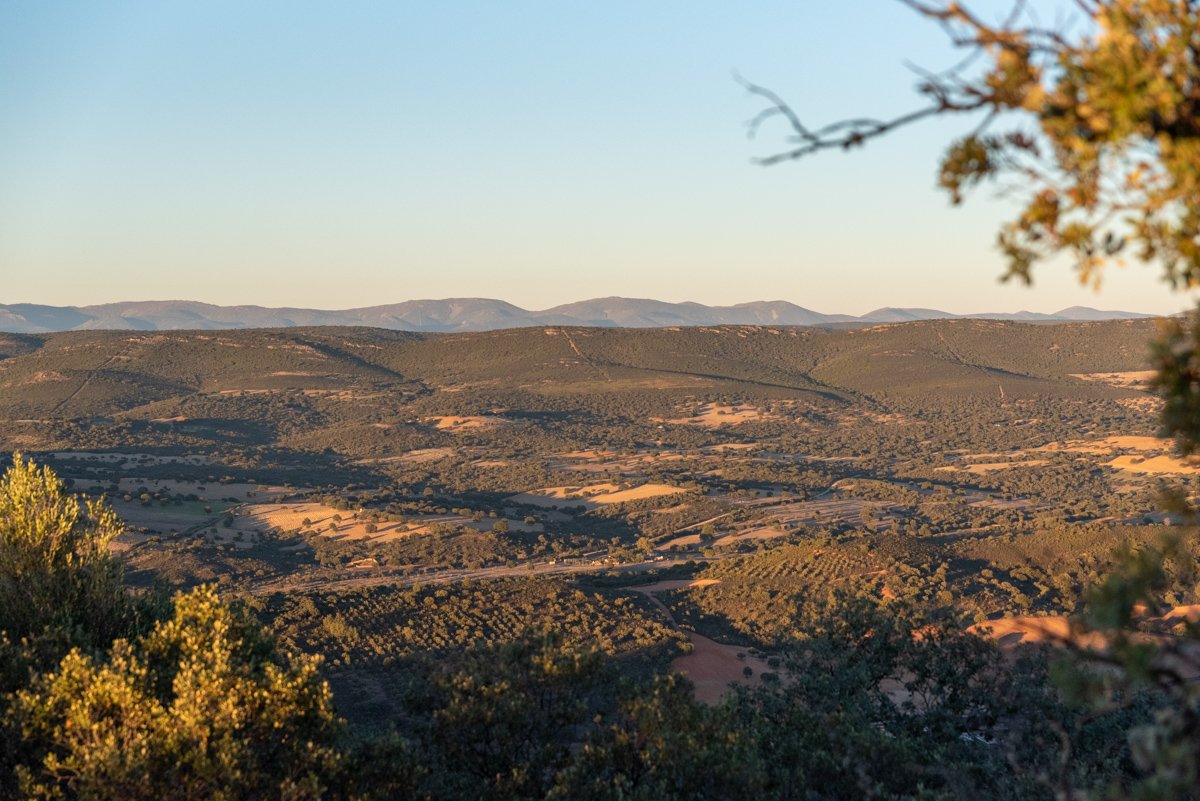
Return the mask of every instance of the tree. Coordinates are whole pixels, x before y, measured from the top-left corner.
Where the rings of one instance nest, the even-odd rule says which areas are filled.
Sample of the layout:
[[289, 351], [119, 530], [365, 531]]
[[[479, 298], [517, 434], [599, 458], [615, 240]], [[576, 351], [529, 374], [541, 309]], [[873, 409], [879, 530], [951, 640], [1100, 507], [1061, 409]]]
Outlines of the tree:
[[134, 596], [124, 590], [122, 563], [110, 554], [109, 544], [123, 528], [111, 509], [101, 501], [82, 501], [71, 495], [54, 472], [16, 454], [10, 467], [0, 479], [0, 716], [7, 704], [6, 695], [26, 683], [29, 672], [52, 668], [72, 646], [94, 651], [105, 649], [115, 638], [142, 631], [161, 612], [162, 598], [153, 593]]
[[707, 798], [731, 800], [772, 797], [765, 793], [764, 767], [758, 759], [751, 736], [736, 725], [736, 710], [731, 706], [710, 709], [692, 699], [692, 686], [687, 680], [672, 674], [658, 678], [653, 685], [625, 702], [613, 722], [595, 731], [559, 774], [547, 798], [556, 801], [662, 801]]
[[250, 617], [221, 602], [212, 586], [175, 596], [173, 615], [134, 640], [119, 639], [103, 659], [74, 648], [54, 671], [41, 676], [17, 695], [9, 718], [22, 735], [16, 771], [24, 796], [33, 799], [79, 798], [194, 799], [320, 798], [337, 759], [331, 743], [339, 730], [328, 685], [317, 676], [316, 660], [284, 655]]
[[766, 121], [779, 117], [790, 127], [790, 147], [758, 161], [768, 165], [799, 159], [830, 148], [851, 149], [902, 126], [935, 116], [972, 115], [981, 119], [970, 132], [949, 146], [940, 164], [939, 183], [957, 205], [969, 190], [990, 179], [1013, 178], [1007, 188], [1023, 197], [1024, 209], [998, 233], [998, 243], [1008, 262], [1008, 276], [1030, 282], [1032, 265], [1060, 253], [1070, 254], [1083, 281], [1098, 281], [1101, 267], [1131, 254], [1138, 261], [1159, 263], [1175, 287], [1200, 286], [1200, 88], [1200, 3], [1195, 0], [1074, 0], [1084, 22], [1079, 33], [1040, 25], [1026, 1], [1014, 0], [1007, 20], [991, 24], [965, 3], [900, 0], [916, 12], [942, 25], [954, 45], [969, 52], [963, 64], [943, 73], [922, 72], [918, 90], [928, 103], [912, 112], [890, 120], [852, 119], [812, 128], [776, 92], [747, 82], [747, 89], [768, 101], [768, 107], [750, 122], [752, 134]]
[[122, 564], [110, 555], [108, 545], [123, 529], [112, 510], [100, 501], [83, 503], [68, 494], [62, 482], [51, 469], [38, 467], [18, 454], [0, 481], [0, 630], [13, 640], [43, 633], [51, 628], [73, 633], [84, 630], [92, 641], [101, 642], [120, 629], [123, 609]]
[[100, 502], [83, 503], [69, 494], [54, 472], [16, 454], [0, 481], [0, 796], [14, 793], [11, 761], [22, 735], [4, 720], [13, 692], [26, 685], [31, 674], [52, 669], [73, 646], [95, 653], [107, 648], [114, 638], [138, 631], [157, 613], [152, 595], [134, 599], [123, 590], [121, 563], [110, 555], [108, 545], [122, 530], [119, 522], [109, 508]]
[[529, 634], [517, 642], [470, 652], [461, 668], [441, 678], [438, 686], [444, 700], [434, 714], [432, 739], [445, 762], [444, 770], [466, 784], [450, 791], [450, 797], [497, 798], [543, 798], [556, 767], [563, 762], [569, 751], [572, 728], [582, 726], [587, 720], [586, 699], [599, 675], [601, 665], [598, 651], [568, 646], [557, 633]]
[[[1014, 0], [1006, 20], [993, 25], [965, 3], [900, 0], [916, 12], [942, 25], [955, 45], [968, 51], [967, 61], [944, 73], [923, 73], [919, 87], [927, 105], [892, 120], [854, 119], [810, 128], [778, 94], [754, 84], [745, 84], [769, 106], [751, 121], [751, 134], [769, 119], [782, 118], [791, 130], [791, 147], [759, 161], [773, 165], [833, 148], [850, 149], [902, 126], [935, 116], [963, 114], [981, 118], [971, 131], [948, 147], [940, 165], [939, 183], [956, 204], [982, 182], [1012, 178], [1006, 188], [1022, 197], [1024, 208], [998, 232], [998, 245], [1009, 263], [1005, 277], [1031, 282], [1033, 265], [1061, 253], [1071, 256], [1082, 282], [1098, 283], [1103, 267], [1128, 259], [1159, 264], [1175, 289], [1200, 287], [1200, 2], [1196, 0], [1074, 0], [1084, 22], [1080, 32], [1042, 26], [1024, 0]], [[1161, 547], [1127, 555], [1121, 568], [1092, 595], [1089, 614], [1075, 621], [1076, 630], [1100, 631], [1109, 646], [1101, 653], [1080, 650], [1070, 636], [1060, 643], [1078, 657], [1059, 673], [1060, 683], [1094, 706], [1094, 715], [1125, 707], [1147, 687], [1159, 693], [1161, 702], [1152, 720], [1129, 731], [1132, 753], [1146, 777], [1132, 792], [1144, 798], [1194, 798], [1200, 779], [1200, 701], [1194, 677], [1200, 672], [1200, 628], [1190, 625], [1175, 639], [1138, 631], [1137, 606], [1161, 611], [1167, 561], [1174, 560], [1190, 575], [1194, 559], [1170, 540]], [[1187, 324], [1170, 321], [1153, 352], [1160, 391], [1166, 401], [1162, 422], [1186, 455], [1200, 451], [1200, 315]], [[1064, 745], [1056, 791], [1060, 798], [1076, 795], [1068, 770], [1073, 756], [1070, 732], [1060, 727]], [[1194, 513], [1180, 494], [1171, 505], [1194, 520]]]

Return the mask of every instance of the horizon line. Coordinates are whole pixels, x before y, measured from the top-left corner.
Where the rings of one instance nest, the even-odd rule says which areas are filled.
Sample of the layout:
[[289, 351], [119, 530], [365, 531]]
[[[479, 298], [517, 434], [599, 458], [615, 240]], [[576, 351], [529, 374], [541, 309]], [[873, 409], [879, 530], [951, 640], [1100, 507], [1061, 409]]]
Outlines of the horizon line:
[[[81, 304], [28, 301], [0, 301], [2, 307], [25, 306], [71, 309], [83, 309], [100, 307], [142, 304], [192, 304], [221, 308], [250, 308], [266, 310], [297, 310], [332, 313], [362, 311], [414, 303], [487, 302], [502, 303], [524, 312], [541, 313], [581, 303], [610, 300], [619, 301], [659, 303], [670, 305], [689, 305], [715, 309], [727, 309], [767, 304], [785, 304], [825, 316], [838, 315], [850, 317], [862, 317], [885, 310], [922, 310], [963, 317], [999, 314], [1040, 314], [1051, 315], [1074, 309], [1085, 309], [1103, 312], [1114, 312], [1163, 317], [1178, 314], [1184, 310], [1169, 311], [1095, 306], [1076, 304], [1045, 310], [1038, 308], [996, 309], [961, 312], [929, 305], [895, 303], [871, 308], [859, 313], [839, 311], [825, 311], [782, 298], [761, 299], [731, 303], [708, 303], [692, 300], [664, 300], [659, 298], [616, 295], [604, 295], [583, 298], [543, 307], [524, 306], [503, 298], [484, 296], [419, 297], [357, 306], [332, 307], [306, 306], [293, 304], [271, 305], [249, 302], [224, 303], [192, 298], [166, 298], [128, 299]], [[1186, 295], [1180, 295], [1181, 306], [1190, 306], [1192, 302]]]

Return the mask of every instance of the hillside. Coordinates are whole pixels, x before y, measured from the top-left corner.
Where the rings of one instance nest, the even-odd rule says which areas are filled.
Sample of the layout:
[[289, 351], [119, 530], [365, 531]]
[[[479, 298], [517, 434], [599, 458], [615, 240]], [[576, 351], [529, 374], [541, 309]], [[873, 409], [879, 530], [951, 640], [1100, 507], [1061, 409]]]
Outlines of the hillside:
[[362, 390], [387, 387], [426, 392], [453, 387], [554, 396], [645, 391], [708, 392], [750, 387], [765, 393], [794, 393], [823, 402], [846, 402], [856, 397], [923, 396], [945, 391], [978, 396], [1060, 394], [1087, 397], [1112, 395], [1120, 390], [1070, 377], [1077, 374], [1138, 369], [1143, 365], [1152, 322], [1135, 321], [1035, 325], [990, 321], [948, 320], [843, 330], [771, 327], [722, 327], [655, 330], [547, 327], [452, 335], [419, 334], [364, 328], [305, 328], [243, 331], [151, 333], [82, 332], [0, 338], [0, 414], [11, 417], [67, 417], [125, 412], [173, 398], [234, 392]]

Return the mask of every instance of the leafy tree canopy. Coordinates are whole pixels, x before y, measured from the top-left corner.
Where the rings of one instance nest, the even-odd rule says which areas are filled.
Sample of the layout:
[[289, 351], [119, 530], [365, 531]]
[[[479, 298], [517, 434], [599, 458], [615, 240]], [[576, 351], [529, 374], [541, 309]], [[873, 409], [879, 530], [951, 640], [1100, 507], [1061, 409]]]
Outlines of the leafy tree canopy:
[[1030, 281], [1033, 264], [1058, 254], [1069, 254], [1084, 281], [1098, 281], [1102, 266], [1128, 257], [1161, 264], [1174, 286], [1191, 288], [1200, 284], [1200, 125], [1200, 4], [1193, 0], [1075, 0], [1076, 26], [1044, 27], [1027, 2], [1016, 1], [1006, 19], [993, 24], [966, 3], [901, 0], [918, 13], [942, 25], [955, 45], [967, 51], [967, 60], [947, 72], [922, 73], [918, 91], [929, 101], [923, 108], [891, 120], [852, 119], [812, 128], [776, 93], [750, 83], [747, 87], [770, 103], [751, 123], [752, 132], [768, 119], [780, 117], [790, 126], [790, 147], [759, 161], [771, 165], [832, 148], [849, 149], [906, 124], [937, 115], [972, 114], [983, 117], [972, 131], [949, 146], [940, 165], [939, 182], [956, 204], [982, 182], [997, 179], [1025, 202], [1022, 211], [999, 231], [998, 244], [1008, 260], [1008, 276]]
[[27, 798], [221, 799], [286, 798], [322, 798], [325, 777], [334, 769], [336, 752], [330, 747], [338, 728], [329, 688], [318, 676], [315, 660], [282, 655], [258, 624], [220, 600], [213, 587], [203, 587], [175, 598], [173, 615], [136, 640], [116, 640], [108, 656], [99, 660], [77, 649], [70, 652], [55, 671], [38, 677], [30, 687], [19, 692], [10, 713], [12, 723], [22, 733], [21, 755], [16, 772]]
[[109, 555], [108, 544], [122, 529], [114, 513], [100, 501], [81, 504], [49, 468], [39, 466], [17, 454], [10, 469], [0, 479], [0, 629], [15, 638], [38, 633], [48, 625], [101, 624], [121, 593], [121, 572], [119, 563]]

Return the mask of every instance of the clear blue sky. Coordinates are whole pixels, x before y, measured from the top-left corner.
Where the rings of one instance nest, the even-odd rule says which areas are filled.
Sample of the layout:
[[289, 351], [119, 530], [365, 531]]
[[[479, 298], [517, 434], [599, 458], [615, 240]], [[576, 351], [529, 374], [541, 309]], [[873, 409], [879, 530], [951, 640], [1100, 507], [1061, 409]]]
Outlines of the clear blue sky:
[[1098, 294], [1079, 288], [1065, 267], [1043, 270], [1034, 290], [996, 284], [1002, 266], [991, 244], [1007, 208], [984, 193], [956, 210], [933, 187], [938, 151], [965, 120], [913, 127], [863, 150], [763, 170], [748, 161], [782, 141], [767, 130], [757, 143], [746, 141], [743, 123], [762, 106], [732, 82], [732, 70], [777, 89], [812, 121], [907, 111], [916, 102], [904, 59], [939, 68], [955, 60], [938, 31], [892, 0], [531, 2], [54, 2], [11, 0], [0, 5], [0, 300], [69, 304], [165, 298], [338, 308], [431, 297], [496, 296], [533, 309], [603, 294], [718, 303], [780, 298], [823, 311], [858, 313], [883, 305], [931, 306], [958, 312], [1055, 308], [1077, 304], [1171, 312], [1186, 304], [1161, 286], [1156, 268], [1128, 268]]

